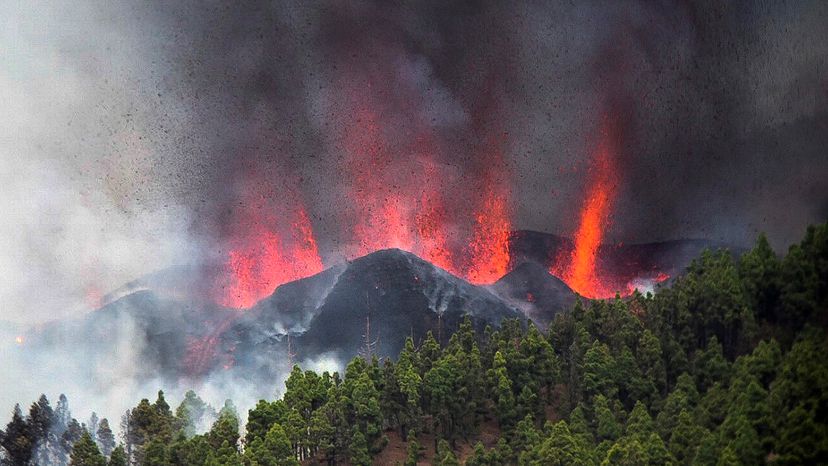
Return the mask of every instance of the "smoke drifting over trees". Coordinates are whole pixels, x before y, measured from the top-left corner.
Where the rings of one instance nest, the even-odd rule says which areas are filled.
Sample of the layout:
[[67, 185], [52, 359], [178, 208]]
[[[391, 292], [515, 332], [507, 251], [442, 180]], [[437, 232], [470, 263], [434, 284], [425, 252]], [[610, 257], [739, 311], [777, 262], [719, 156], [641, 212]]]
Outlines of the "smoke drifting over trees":
[[[284, 219], [304, 213], [325, 267], [359, 251], [361, 222], [370, 224], [377, 208], [389, 205], [420, 223], [402, 227], [427, 233], [436, 262], [444, 233], [448, 249], [468, 243], [480, 211], [498, 211], [492, 231], [527, 229], [572, 236], [590, 179], [591, 157], [604, 118], [616, 122], [619, 135], [614, 161], [616, 190], [606, 233], [608, 241], [641, 242], [697, 236], [744, 246], [763, 230], [778, 250], [797, 239], [807, 224], [828, 218], [828, 81], [828, 5], [821, 2], [756, 2], [733, 6], [714, 1], [557, 3], [445, 2], [435, 0], [410, 4], [379, 2], [195, 2], [5, 2], [0, 5], [0, 159], [0, 272], [0, 351], [17, 344], [18, 326], [77, 316], [100, 306], [109, 292], [143, 275], [175, 265], [196, 266], [224, 261], [233, 245], [250, 243], [249, 231], [284, 227]], [[115, 331], [125, 335], [116, 360], [95, 369], [102, 380], [119, 380], [135, 370], [134, 322], [125, 319]], [[98, 400], [77, 398], [83, 411], [152, 390], [155, 380], [139, 387], [115, 385]], [[44, 366], [83, 374], [72, 355], [43, 354]], [[2, 369], [13, 378], [31, 369], [11, 361]], [[0, 393], [2, 405], [13, 405], [19, 393]], [[83, 380], [69, 383], [81, 392]]]

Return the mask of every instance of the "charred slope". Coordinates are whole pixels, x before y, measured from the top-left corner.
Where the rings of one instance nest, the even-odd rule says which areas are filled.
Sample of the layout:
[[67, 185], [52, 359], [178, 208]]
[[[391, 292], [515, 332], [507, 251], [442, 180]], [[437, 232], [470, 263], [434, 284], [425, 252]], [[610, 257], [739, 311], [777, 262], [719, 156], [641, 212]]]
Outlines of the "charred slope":
[[525, 261], [491, 286], [491, 290], [503, 300], [520, 309], [523, 313], [537, 324], [545, 328], [551, 321], [557, 313], [569, 310], [577, 298], [577, 294], [562, 281], [549, 273], [546, 267], [533, 261]]
[[88, 366], [93, 367], [121, 351], [130, 353], [119, 355], [124, 358], [128, 356], [142, 362], [140, 366], [135, 368], [137, 377], [158, 377], [175, 379], [199, 369], [193, 366], [194, 349], [202, 339], [219, 331], [223, 323], [234, 318], [237, 312], [213, 306], [196, 305], [160, 297], [150, 290], [141, 290], [127, 295], [95, 311], [77, 319], [54, 322], [40, 326], [28, 335], [27, 346], [33, 349], [42, 348], [65, 349], [79, 358], [85, 358]]
[[[255, 307], [252, 314], [233, 329], [238, 342], [236, 353], [254, 354], [269, 351], [268, 346], [285, 343], [284, 333], [279, 336], [279, 330], [290, 328], [285, 324], [296, 320], [291, 316], [312, 315], [304, 331], [292, 331], [295, 352], [298, 359], [328, 355], [344, 361], [364, 350], [366, 339], [372, 341], [372, 352], [382, 356], [396, 355], [402, 348], [406, 337], [410, 335], [416, 340], [422, 340], [430, 330], [447, 338], [467, 314], [479, 329], [487, 324], [498, 325], [503, 319], [524, 317], [519, 311], [509, 306], [485, 288], [475, 286], [409, 253], [394, 248], [376, 252], [350, 262], [341, 269], [333, 272], [324, 280], [319, 275], [290, 284], [298, 288], [289, 292], [281, 287], [270, 297]], [[322, 283], [307, 284], [302, 282], [311, 281], [326, 282], [335, 276], [334, 282], [320, 298], [313, 290], [318, 289]], [[318, 308], [305, 307], [313, 299], [319, 300]], [[370, 321], [370, 336], [365, 336]], [[312, 294], [303, 296], [300, 290]], [[295, 299], [285, 299], [289, 293]]]

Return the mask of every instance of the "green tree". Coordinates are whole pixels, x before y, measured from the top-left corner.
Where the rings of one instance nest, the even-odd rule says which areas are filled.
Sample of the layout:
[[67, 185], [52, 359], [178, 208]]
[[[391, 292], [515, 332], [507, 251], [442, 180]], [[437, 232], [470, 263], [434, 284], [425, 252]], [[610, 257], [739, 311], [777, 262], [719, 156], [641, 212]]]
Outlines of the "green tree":
[[625, 433], [626, 436], [644, 439], [648, 437], [651, 433], [655, 432], [652, 419], [645, 406], [641, 402], [637, 402], [631, 412], [627, 421]]
[[552, 427], [549, 434], [546, 438], [539, 446], [536, 455], [532, 455], [537, 459], [532, 461], [529, 465], [536, 466], [590, 465], [595, 464], [586, 447], [576, 437], [572, 435], [565, 421], [560, 421]]
[[290, 441], [281, 425], [275, 422], [263, 439], [257, 437], [245, 452], [245, 456], [252, 465], [259, 466], [298, 466], [299, 462]]
[[407, 455], [405, 463], [405, 466], [416, 466], [417, 463], [420, 457], [420, 450], [421, 446], [417, 440], [416, 434], [414, 430], [410, 430], [408, 433], [407, 440], [408, 444], [407, 449]]
[[649, 329], [645, 329], [642, 333], [637, 344], [637, 360], [645, 383], [650, 384], [647, 395], [651, 397], [658, 393], [663, 393], [667, 384], [664, 357], [660, 341]]
[[195, 435], [198, 427], [201, 426], [205, 418], [214, 414], [213, 409], [206, 403], [192, 390], [188, 390], [185, 394], [184, 399], [176, 410], [175, 416], [184, 433], [187, 438], [191, 438]]
[[88, 431], [84, 431], [79, 440], [74, 444], [70, 458], [70, 466], [106, 466], [106, 461]]
[[97, 441], [100, 446], [102, 454], [107, 457], [110, 457], [116, 445], [114, 435], [109, 425], [109, 421], [104, 417], [100, 422], [97, 431]]
[[516, 404], [511, 380], [509, 379], [508, 372], [506, 368], [506, 360], [501, 352], [497, 351], [494, 356], [493, 366], [489, 376], [493, 390], [496, 414], [501, 427], [508, 430], [513, 425], [517, 415]]
[[716, 435], [709, 431], [707, 431], [702, 436], [699, 444], [695, 451], [695, 455], [691, 464], [695, 466], [707, 466], [716, 464], [719, 456], [718, 444], [718, 440]]
[[738, 456], [732, 448], [726, 446], [722, 451], [715, 466], [740, 466], [744, 465], [740, 461]]
[[449, 444], [445, 439], [441, 439], [438, 443], [435, 455], [434, 466], [459, 466], [459, 462]]
[[694, 363], [698, 384], [702, 390], [706, 390], [716, 383], [726, 383], [730, 370], [729, 365], [724, 357], [722, 347], [715, 335], [709, 340], [705, 350], [697, 354]]
[[283, 400], [278, 400], [271, 402], [260, 400], [253, 409], [249, 410], [245, 439], [247, 444], [251, 444], [255, 438], [259, 438], [263, 439], [273, 424], [278, 422], [281, 423], [286, 420], [288, 409]]
[[602, 462], [602, 466], [616, 465], [631, 466], [646, 466], [650, 464], [649, 457], [644, 447], [638, 439], [630, 438], [625, 438], [613, 444], [607, 453], [606, 456]]
[[[517, 423], [513, 439], [511, 443], [512, 448], [516, 453], [533, 451], [541, 443], [541, 433], [535, 427], [535, 422], [531, 414], [527, 414], [522, 420]], [[524, 456], [520, 462], [527, 463], [530, 461], [528, 457]]]
[[220, 412], [217, 419], [212, 426], [211, 430], [207, 433], [207, 440], [214, 449], [219, 449], [225, 442], [234, 448], [237, 443], [239, 438], [239, 421], [237, 412], [231, 400], [225, 400], [225, 405]]
[[777, 322], [778, 316], [779, 299], [781, 292], [781, 263], [771, 247], [763, 232], [758, 238], [755, 247], [741, 257], [739, 263], [739, 274], [747, 296], [749, 305], [754, 311], [758, 318]]
[[367, 466], [371, 464], [371, 457], [365, 437], [361, 431], [357, 429], [354, 429], [350, 444], [350, 462], [355, 466]]
[[48, 448], [50, 443], [54, 443], [50, 437], [55, 423], [55, 416], [53, 411], [46, 396], [42, 394], [38, 400], [30, 406], [28, 420], [28, 437], [33, 447], [32, 457], [32, 461], [37, 464], [41, 464], [49, 460], [48, 455]]
[[114, 448], [110, 456], [107, 466], [127, 466], [128, 463], [126, 454], [123, 445], [119, 445]]
[[170, 453], [164, 440], [160, 438], [151, 438], [146, 444], [143, 453], [141, 464], [143, 466], [170, 466]]
[[760, 464], [763, 457], [763, 452], [758, 434], [749, 421], [743, 414], [737, 414], [728, 416], [720, 428], [720, 442], [725, 446], [724, 450], [732, 450], [737, 456], [741, 464]]
[[615, 398], [617, 394], [617, 388], [614, 381], [615, 362], [607, 346], [601, 343], [596, 340], [586, 352], [584, 357], [583, 374], [583, 379], [584, 393], [586, 397], [591, 398], [598, 394], [602, 394], [608, 398]]
[[[472, 452], [471, 456], [466, 460], [465, 466], [488, 466], [491, 464], [488, 460], [488, 454], [483, 444], [478, 441], [475, 445]], [[405, 466], [414, 466], [408, 464]]]
[[670, 433], [669, 439], [669, 451], [680, 464], [689, 464], [694, 458], [696, 449], [699, 444], [704, 433], [702, 429], [696, 425], [687, 410], [683, 409], [679, 414], [676, 422]]
[[613, 441], [620, 437], [622, 430], [621, 426], [616, 419], [615, 416], [610, 408], [608, 400], [602, 395], [596, 395], [593, 402], [593, 406], [596, 425], [596, 432], [599, 442], [605, 440]]
[[808, 227], [805, 237], [800, 244], [791, 246], [781, 265], [781, 314], [783, 323], [789, 328], [797, 330], [816, 316], [823, 320], [828, 306], [828, 249], [828, 222], [819, 225]]

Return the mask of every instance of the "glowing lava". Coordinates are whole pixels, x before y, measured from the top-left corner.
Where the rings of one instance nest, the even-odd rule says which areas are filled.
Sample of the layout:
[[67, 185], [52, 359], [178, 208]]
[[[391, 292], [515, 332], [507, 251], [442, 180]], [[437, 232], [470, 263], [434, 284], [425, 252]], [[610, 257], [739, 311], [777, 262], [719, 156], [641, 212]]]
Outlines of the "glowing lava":
[[510, 261], [509, 240], [511, 225], [505, 197], [498, 195], [491, 189], [486, 194], [482, 204], [475, 215], [475, 226], [472, 240], [469, 247], [470, 251], [470, 263], [466, 275], [468, 281], [475, 284], [492, 284], [507, 273]]
[[610, 212], [616, 189], [615, 171], [613, 166], [614, 154], [614, 142], [613, 135], [605, 125], [601, 133], [601, 141], [595, 154], [590, 172], [590, 180], [585, 200], [580, 213], [579, 226], [574, 235], [574, 243], [571, 251], [559, 255], [558, 259], [549, 271], [563, 280], [568, 286], [581, 295], [590, 298], [606, 298], [614, 296], [616, 290], [602, 278], [597, 264], [598, 254], [609, 220]]
[[235, 247], [229, 251], [225, 272], [228, 282], [219, 298], [219, 303], [225, 306], [235, 308], [247, 308], [268, 295], [278, 286], [284, 283], [306, 277], [322, 271], [323, 267], [308, 216], [302, 207], [294, 211], [292, 221], [287, 222], [287, 231], [269, 222], [268, 225], [256, 222], [244, 232], [242, 237], [235, 240]]

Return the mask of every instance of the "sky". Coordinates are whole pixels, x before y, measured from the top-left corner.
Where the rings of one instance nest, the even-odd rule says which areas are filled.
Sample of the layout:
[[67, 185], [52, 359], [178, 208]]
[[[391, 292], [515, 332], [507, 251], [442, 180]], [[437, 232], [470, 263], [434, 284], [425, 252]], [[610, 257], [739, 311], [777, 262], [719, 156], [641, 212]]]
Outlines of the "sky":
[[[619, 136], [612, 155], [615, 191], [607, 240], [631, 243], [698, 237], [746, 246], [763, 230], [780, 253], [803, 234], [806, 225], [828, 219], [828, 3], [816, 1], [747, 2], [739, 5], [712, 1], [610, 2], [423, 2], [37, 1], [0, 0], [0, 311], [0, 320], [30, 323], [74, 315], [92, 309], [104, 294], [153, 270], [222, 256], [228, 243], [262, 211], [283, 213], [301, 205], [307, 212], [326, 264], [336, 260], [349, 243], [362, 187], [371, 186], [373, 196], [399, 195], [406, 206], [427, 190], [445, 197], [441, 226], [450, 233], [462, 230], [470, 217], [468, 206], [493, 185], [507, 198], [512, 227], [569, 235], [575, 230], [601, 130], [609, 122]], [[370, 165], [354, 158], [354, 147], [369, 147]]]

